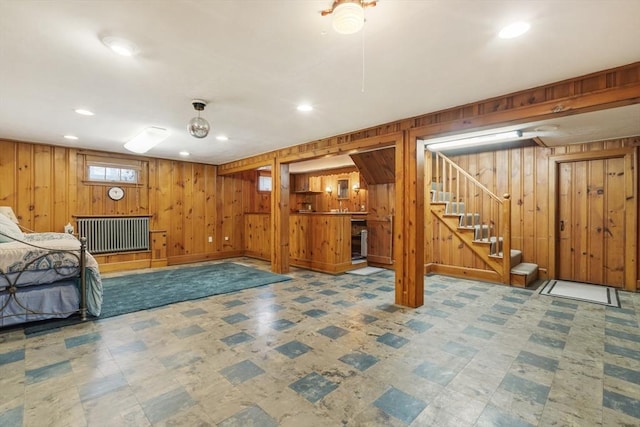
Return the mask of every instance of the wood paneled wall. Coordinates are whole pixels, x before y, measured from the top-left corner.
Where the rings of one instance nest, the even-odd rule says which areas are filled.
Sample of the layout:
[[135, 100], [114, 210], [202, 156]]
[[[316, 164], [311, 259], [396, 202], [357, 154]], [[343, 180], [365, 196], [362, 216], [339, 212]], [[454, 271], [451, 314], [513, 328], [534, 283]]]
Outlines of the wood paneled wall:
[[[75, 225], [73, 215], [120, 215], [151, 214], [151, 229], [167, 230], [167, 255], [169, 264], [186, 263], [242, 254], [243, 248], [243, 215], [246, 205], [255, 210], [262, 209], [267, 202], [245, 190], [244, 186], [253, 185], [244, 175], [217, 177], [217, 166], [193, 163], [89, 151], [31, 143], [0, 140], [0, 205], [12, 206], [23, 226], [38, 232], [51, 231], [62, 232], [68, 221]], [[143, 166], [140, 185], [121, 185], [125, 190], [125, 197], [117, 202], [107, 198], [108, 185], [85, 182], [85, 155], [140, 160]], [[99, 264], [119, 264], [122, 268], [143, 267], [151, 258], [150, 252], [99, 256]]]
[[[449, 158], [462, 167], [491, 191], [498, 195], [510, 192], [512, 203], [511, 229], [512, 233], [512, 249], [522, 250], [523, 261], [538, 264], [541, 270], [541, 277], [546, 278], [546, 274], [551, 262], [549, 251], [549, 237], [552, 233], [550, 227], [554, 226], [551, 222], [555, 215], [551, 210], [549, 201], [551, 197], [556, 197], [549, 181], [551, 164], [549, 156], [569, 153], [590, 152], [608, 150], [625, 147], [634, 147], [640, 145], [640, 135], [636, 137], [550, 148], [538, 147], [517, 148], [465, 155], [453, 156]], [[489, 268], [481, 261], [468, 249], [443, 225], [433, 219], [433, 226], [427, 228], [425, 259], [426, 263], [436, 263], [470, 268], [487, 269]]]
[[[360, 186], [360, 175], [355, 167], [350, 167], [310, 173], [307, 175], [320, 178], [322, 194], [301, 194], [292, 192], [292, 201], [291, 208], [292, 212], [296, 212], [304, 207], [307, 201], [311, 203], [314, 211], [319, 212], [329, 212], [333, 209], [339, 209], [340, 205], [344, 209], [354, 212], [360, 211], [363, 204], [367, 209], [368, 190], [362, 186], [358, 193], [354, 192], [352, 188], [353, 184], [358, 183]], [[338, 179], [349, 179], [349, 185], [348, 198], [340, 201], [337, 196]], [[331, 195], [323, 191], [327, 186], [331, 186], [333, 190]]]

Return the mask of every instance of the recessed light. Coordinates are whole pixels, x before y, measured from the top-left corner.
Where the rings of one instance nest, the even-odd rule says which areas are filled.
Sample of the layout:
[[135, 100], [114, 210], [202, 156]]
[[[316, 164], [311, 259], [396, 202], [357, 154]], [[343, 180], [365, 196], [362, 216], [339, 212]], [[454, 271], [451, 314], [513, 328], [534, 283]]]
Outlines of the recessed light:
[[227, 141], [229, 138], [227, 136], [223, 135], [220, 135], [216, 136], [216, 139], [220, 141]]
[[94, 114], [94, 113], [88, 110], [84, 109], [75, 109], [77, 110], [73, 110], [78, 114], [86, 116], [93, 116]]
[[64, 135], [64, 138], [70, 140], [78, 140], [79, 138], [77, 136], [71, 135]]
[[498, 34], [500, 38], [505, 39], [509, 39], [517, 37], [527, 32], [530, 28], [530, 24], [526, 22], [520, 21], [508, 25], [503, 28]]
[[121, 56], [125, 56], [130, 57], [135, 55], [138, 51], [137, 46], [133, 43], [125, 39], [117, 37], [110, 36], [106, 36], [102, 38], [102, 42], [113, 51]]
[[307, 104], [301, 104], [297, 106], [297, 110], [303, 112], [309, 112], [313, 110], [313, 108], [311, 105]]
[[186, 157], [190, 155], [190, 153], [186, 151], [180, 151], [179, 154], [181, 156]]

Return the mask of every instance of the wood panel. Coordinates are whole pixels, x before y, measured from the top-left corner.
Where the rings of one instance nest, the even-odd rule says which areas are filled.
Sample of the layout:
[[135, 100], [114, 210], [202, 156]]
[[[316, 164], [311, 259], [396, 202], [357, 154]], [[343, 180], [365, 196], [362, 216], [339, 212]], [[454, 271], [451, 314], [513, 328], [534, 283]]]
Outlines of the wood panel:
[[318, 271], [334, 274], [346, 271], [353, 268], [351, 260], [351, 216], [343, 214], [302, 214], [290, 214], [290, 249], [289, 253], [291, 265], [312, 269]]
[[[477, 153], [465, 155], [452, 156], [451, 159], [481, 181], [488, 189], [497, 194], [512, 193], [512, 248], [523, 251], [523, 261], [539, 264], [541, 277], [546, 279], [553, 260], [549, 250], [549, 240], [553, 233], [551, 221], [555, 214], [549, 200], [556, 194], [550, 183], [550, 174], [553, 162], [550, 157], [564, 154], [595, 153], [640, 145], [640, 136], [635, 137], [550, 148], [540, 147], [529, 147], [495, 151], [484, 154]], [[425, 264], [434, 263], [453, 266], [480, 269], [489, 268], [483, 263], [479, 262], [472, 252], [462, 247], [459, 241], [436, 220], [432, 220], [433, 225], [428, 228], [425, 249], [430, 246], [431, 250], [426, 252]], [[616, 245], [612, 240], [603, 240], [602, 253], [592, 252], [598, 257], [617, 256]], [[570, 215], [583, 215], [586, 222], [587, 206], [581, 201]], [[625, 233], [634, 241], [638, 240], [637, 232]], [[600, 279], [596, 276], [582, 278], [590, 282], [596, 282]], [[576, 267], [582, 271], [588, 271], [588, 264]], [[635, 165], [622, 168], [626, 172], [634, 170]], [[627, 196], [634, 200], [638, 195], [632, 194]], [[613, 261], [607, 261], [613, 266], [618, 264]], [[634, 259], [629, 261], [635, 265], [635, 250]], [[562, 177], [558, 180], [570, 179]]]
[[244, 215], [244, 247], [245, 255], [266, 260], [271, 260], [271, 219], [270, 214], [260, 213], [249, 213]]
[[350, 156], [356, 165], [359, 171], [363, 176], [367, 184], [384, 184], [395, 183], [395, 148], [382, 149], [352, 154]]
[[[243, 220], [242, 179], [231, 177], [219, 186], [223, 201], [228, 202], [225, 209], [217, 209], [217, 166], [106, 153], [22, 142], [0, 140], [0, 203], [13, 208], [23, 226], [36, 231], [62, 231], [67, 221], [78, 228], [73, 219], [73, 215], [126, 215], [151, 214], [151, 229], [166, 230], [168, 264], [200, 261], [240, 254], [242, 250]], [[110, 185], [85, 181], [86, 156], [102, 156], [111, 160], [120, 158], [142, 162], [141, 181], [138, 185], [121, 184], [125, 190], [125, 198], [116, 202], [105, 196]], [[149, 266], [151, 261], [151, 252], [104, 255], [97, 257], [104, 272]], [[225, 231], [231, 236], [228, 245], [222, 244]]]

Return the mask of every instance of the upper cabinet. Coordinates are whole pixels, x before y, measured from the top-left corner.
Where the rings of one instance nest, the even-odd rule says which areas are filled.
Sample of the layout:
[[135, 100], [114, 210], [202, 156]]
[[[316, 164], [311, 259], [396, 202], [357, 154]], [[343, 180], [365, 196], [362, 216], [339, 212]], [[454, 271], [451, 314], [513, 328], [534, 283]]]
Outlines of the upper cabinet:
[[307, 174], [299, 174], [295, 175], [294, 182], [295, 182], [294, 191], [297, 193], [322, 193], [322, 181], [320, 176], [311, 176]]

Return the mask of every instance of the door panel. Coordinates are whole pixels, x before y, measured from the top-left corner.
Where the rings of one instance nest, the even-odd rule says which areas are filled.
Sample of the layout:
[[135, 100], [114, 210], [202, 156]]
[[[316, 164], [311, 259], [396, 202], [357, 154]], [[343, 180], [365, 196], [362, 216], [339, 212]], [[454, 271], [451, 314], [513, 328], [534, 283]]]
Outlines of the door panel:
[[557, 255], [558, 277], [561, 279], [620, 287], [624, 286], [625, 191], [624, 158], [617, 157], [605, 159], [559, 163], [558, 186], [558, 246]]

